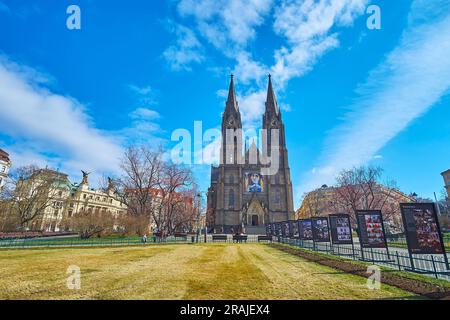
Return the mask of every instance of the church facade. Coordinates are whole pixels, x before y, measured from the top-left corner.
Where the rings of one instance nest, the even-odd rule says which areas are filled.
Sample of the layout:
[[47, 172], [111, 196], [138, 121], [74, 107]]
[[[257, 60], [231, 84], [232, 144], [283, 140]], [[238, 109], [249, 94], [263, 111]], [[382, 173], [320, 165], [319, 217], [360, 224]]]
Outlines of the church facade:
[[251, 234], [258, 234], [265, 233], [265, 225], [269, 223], [290, 220], [294, 219], [293, 195], [285, 136], [285, 128], [272, 85], [272, 80], [269, 75], [269, 79], [265, 109], [262, 119], [261, 133], [259, 149], [255, 143], [248, 143], [242, 128], [241, 115], [236, 97], [233, 75], [231, 79], [225, 110], [222, 116], [222, 140], [219, 166], [211, 166], [211, 183], [207, 195], [207, 223], [209, 228], [213, 228], [215, 233], [228, 233], [243, 232]]

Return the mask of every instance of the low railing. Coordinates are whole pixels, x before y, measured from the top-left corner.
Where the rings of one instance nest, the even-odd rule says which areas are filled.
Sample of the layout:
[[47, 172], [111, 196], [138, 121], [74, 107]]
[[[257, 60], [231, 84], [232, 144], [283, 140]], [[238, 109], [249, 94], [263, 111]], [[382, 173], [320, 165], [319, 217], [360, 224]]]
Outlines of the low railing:
[[389, 246], [389, 254], [387, 249], [362, 249], [359, 245], [359, 243], [355, 243], [353, 247], [350, 245], [333, 245], [329, 243], [314, 243], [311, 241], [305, 241], [297, 239], [285, 238], [273, 238], [278, 240], [282, 243], [317, 252], [338, 256], [344, 258], [372, 263], [376, 265], [392, 268], [401, 271], [409, 271], [432, 276], [450, 281], [450, 270], [447, 269], [447, 265], [443, 255], [414, 255], [410, 258], [409, 253], [401, 249], [393, 248]]
[[0, 249], [26, 248], [59, 247], [84, 247], [107, 246], [120, 246], [143, 245], [174, 243], [188, 243], [193, 241], [193, 239], [187, 236], [176, 237], [172, 236], [162, 238], [160, 237], [154, 237], [150, 236], [145, 243], [141, 237], [132, 237], [96, 238], [85, 239], [77, 238], [69, 238], [47, 239], [38, 238], [32, 239], [25, 239], [3, 240], [0, 241]]
[[206, 242], [205, 240], [205, 236], [203, 235], [199, 236], [199, 242], [214, 243], [252, 243], [269, 242], [270, 240], [261, 239], [261, 235], [237, 235], [239, 236], [228, 234], [208, 234], [206, 237]]
[[[407, 241], [405, 235], [401, 234], [402, 235], [391, 236], [387, 236], [386, 239], [389, 244], [389, 246], [403, 248], [407, 248]], [[446, 234], [443, 235], [443, 240], [445, 247], [447, 251], [450, 251], [450, 235]]]

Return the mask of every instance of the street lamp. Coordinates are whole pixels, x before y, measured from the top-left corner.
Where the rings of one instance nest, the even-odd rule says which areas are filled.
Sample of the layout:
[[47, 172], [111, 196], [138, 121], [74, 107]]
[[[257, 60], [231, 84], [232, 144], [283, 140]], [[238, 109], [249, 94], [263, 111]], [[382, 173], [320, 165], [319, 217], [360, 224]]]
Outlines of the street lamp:
[[[201, 191], [197, 193], [196, 197], [198, 198], [198, 202], [197, 221], [197, 242], [198, 242], [201, 229], [200, 223], [201, 211], [201, 205], [202, 195], [203, 193], [207, 194], [207, 192], [201, 192]], [[206, 222], [205, 220], [204, 240], [205, 244], [207, 241], [207, 231]]]

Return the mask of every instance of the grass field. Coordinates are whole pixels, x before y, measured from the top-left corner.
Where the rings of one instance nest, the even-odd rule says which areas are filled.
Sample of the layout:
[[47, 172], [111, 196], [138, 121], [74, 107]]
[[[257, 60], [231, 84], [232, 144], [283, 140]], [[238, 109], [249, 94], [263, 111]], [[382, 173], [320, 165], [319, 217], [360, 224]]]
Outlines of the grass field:
[[[347, 274], [303, 260], [299, 258], [264, 245], [252, 244], [211, 244], [207, 245], [162, 245], [147, 247], [26, 250], [0, 251], [0, 299], [396, 299], [421, 298], [396, 288], [384, 285], [379, 290], [368, 290], [365, 278]], [[66, 271], [69, 265], [78, 265], [81, 269], [81, 290], [69, 290], [66, 285], [67, 276]]]

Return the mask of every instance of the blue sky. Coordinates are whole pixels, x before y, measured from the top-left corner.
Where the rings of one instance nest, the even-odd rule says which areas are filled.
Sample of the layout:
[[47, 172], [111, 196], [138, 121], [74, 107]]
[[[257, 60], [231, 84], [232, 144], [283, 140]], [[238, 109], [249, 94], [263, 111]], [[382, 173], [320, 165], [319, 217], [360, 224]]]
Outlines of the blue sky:
[[[202, 121], [204, 129], [217, 128], [220, 124], [230, 73], [234, 72], [241, 112], [247, 128], [258, 127], [263, 111], [268, 72], [272, 74], [285, 123], [296, 206], [300, 203], [302, 193], [325, 183], [332, 184], [337, 171], [357, 165], [370, 164], [383, 166], [386, 178], [395, 179], [401, 190], [429, 197], [441, 191], [443, 183], [440, 173], [450, 167], [450, 115], [448, 90], [450, 86], [450, 0], [407, 0], [277, 1], [272, 0], [132, 1], [50, 0], [46, 1], [0, 0], [0, 147], [10, 152], [16, 166], [32, 163], [54, 167], [69, 173], [74, 181], [81, 179], [79, 169], [91, 170], [98, 176], [117, 173], [119, 157], [128, 144], [146, 142], [171, 148], [171, 133], [180, 127], [193, 132], [194, 121]], [[67, 6], [77, 4], [81, 10], [81, 30], [67, 30]], [[366, 25], [368, 5], [377, 5], [381, 10], [381, 30], [369, 30]], [[209, 165], [196, 165], [194, 169], [203, 191], [208, 187]]]

